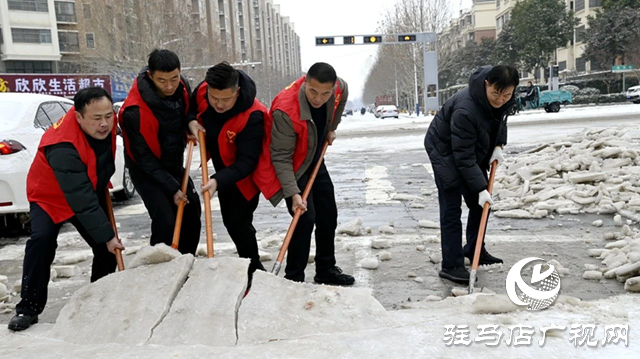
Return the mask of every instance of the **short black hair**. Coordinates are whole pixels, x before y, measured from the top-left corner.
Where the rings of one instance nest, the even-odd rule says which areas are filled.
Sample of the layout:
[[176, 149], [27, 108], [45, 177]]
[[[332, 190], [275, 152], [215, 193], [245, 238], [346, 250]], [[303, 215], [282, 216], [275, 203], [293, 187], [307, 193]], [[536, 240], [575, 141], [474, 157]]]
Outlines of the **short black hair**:
[[205, 81], [209, 87], [219, 90], [224, 90], [230, 88], [237, 89], [239, 82], [239, 74], [238, 70], [234, 69], [228, 62], [224, 61], [208, 69], [205, 77]]
[[326, 63], [322, 62], [317, 62], [310, 67], [306, 75], [307, 81], [312, 78], [316, 80], [322, 84], [327, 83], [335, 83], [337, 79], [337, 76], [334, 68], [330, 65]]
[[176, 53], [166, 49], [154, 49], [148, 56], [148, 67], [150, 72], [152, 73], [156, 71], [167, 72], [171, 72], [176, 69], [180, 70], [181, 66], [180, 61]]
[[79, 90], [74, 97], [74, 105], [75, 111], [83, 115], [85, 110], [86, 106], [93, 102], [105, 97], [112, 103], [113, 103], [112, 97], [110, 95], [104, 88], [100, 87], [89, 87]]
[[517, 69], [511, 66], [505, 65], [499, 65], [493, 67], [489, 72], [486, 77], [486, 79], [490, 86], [493, 85], [498, 92], [500, 93], [509, 87], [513, 86], [514, 88], [518, 86], [519, 82], [519, 73]]

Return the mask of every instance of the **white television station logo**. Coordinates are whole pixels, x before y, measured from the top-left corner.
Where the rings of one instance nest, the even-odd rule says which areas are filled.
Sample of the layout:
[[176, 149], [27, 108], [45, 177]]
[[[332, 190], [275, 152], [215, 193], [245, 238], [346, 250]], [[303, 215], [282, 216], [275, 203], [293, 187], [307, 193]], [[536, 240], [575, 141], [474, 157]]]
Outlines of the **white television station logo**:
[[[559, 293], [561, 284], [559, 274], [553, 265], [544, 263], [544, 260], [536, 257], [530, 257], [521, 260], [514, 265], [508, 273], [506, 280], [506, 290], [509, 298], [515, 305], [526, 306], [528, 310], [540, 310], [548, 308], [556, 299]], [[522, 271], [525, 266], [536, 261], [541, 261], [543, 264], [539, 263], [534, 265], [531, 278], [531, 286], [525, 282], [522, 276]], [[542, 272], [542, 266], [544, 264], [550, 268]], [[516, 287], [521, 291], [517, 292]]]

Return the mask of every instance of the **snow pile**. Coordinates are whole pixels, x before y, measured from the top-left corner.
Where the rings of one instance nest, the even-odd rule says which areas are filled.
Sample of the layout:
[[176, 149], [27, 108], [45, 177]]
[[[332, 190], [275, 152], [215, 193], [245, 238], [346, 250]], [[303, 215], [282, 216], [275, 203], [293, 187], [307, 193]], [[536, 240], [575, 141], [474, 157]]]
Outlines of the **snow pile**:
[[551, 213], [566, 214], [591, 213], [598, 214], [611, 214], [618, 213], [630, 219], [640, 220], [640, 158], [637, 154], [640, 149], [640, 133], [638, 129], [619, 128], [602, 130], [586, 130], [566, 139], [566, 141], [543, 145], [514, 157], [508, 158], [505, 165], [499, 167], [494, 186], [494, 197], [498, 200], [493, 207], [496, 217], [529, 219], [548, 217]]
[[147, 246], [142, 248], [136, 252], [135, 256], [127, 268], [132, 269], [140, 266], [168, 262], [172, 260], [181, 256], [180, 252], [163, 243], [160, 243], [154, 246]]

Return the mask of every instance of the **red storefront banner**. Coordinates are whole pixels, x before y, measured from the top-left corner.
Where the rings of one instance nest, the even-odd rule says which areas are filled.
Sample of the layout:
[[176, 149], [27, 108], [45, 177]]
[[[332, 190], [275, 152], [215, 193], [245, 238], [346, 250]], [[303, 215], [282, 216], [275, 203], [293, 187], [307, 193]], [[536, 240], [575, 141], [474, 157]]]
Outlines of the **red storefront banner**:
[[81, 74], [0, 74], [0, 92], [29, 93], [45, 94], [66, 97], [72, 97], [80, 90], [84, 88], [96, 86], [105, 88], [110, 95], [111, 93], [111, 83], [109, 75]]

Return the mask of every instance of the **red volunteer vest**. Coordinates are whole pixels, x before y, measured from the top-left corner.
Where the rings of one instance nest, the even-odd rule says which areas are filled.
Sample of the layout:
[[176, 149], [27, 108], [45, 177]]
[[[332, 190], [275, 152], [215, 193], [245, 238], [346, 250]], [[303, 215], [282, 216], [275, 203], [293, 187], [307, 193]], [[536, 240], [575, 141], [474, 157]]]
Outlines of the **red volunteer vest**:
[[[70, 208], [45, 155], [45, 147], [61, 143], [71, 143], [79, 153], [81, 160], [87, 167], [87, 173], [95, 191], [97, 183], [96, 157], [75, 117], [75, 108], [72, 107], [67, 114], [46, 131], [41, 139], [36, 156], [27, 175], [27, 193], [28, 201], [38, 203], [52, 219], [56, 223], [62, 222], [74, 216], [74, 212]], [[116, 126], [114, 125], [112, 131], [112, 156], [115, 161], [116, 145]]]
[[[293, 158], [293, 165], [294, 173], [299, 170], [307, 155], [308, 149], [308, 128], [307, 121], [300, 118], [300, 113], [299, 92], [302, 85], [306, 80], [306, 76], [303, 76], [284, 89], [273, 99], [270, 111], [270, 115], [265, 123], [266, 135], [263, 142], [263, 149], [257, 169], [254, 173], [254, 181], [267, 199], [269, 199], [279, 191], [281, 190], [281, 186], [272, 163], [270, 150], [271, 142], [271, 134], [273, 123], [272, 116], [275, 110], [279, 110], [287, 114], [291, 120], [297, 137]], [[335, 99], [331, 123], [333, 123], [336, 115], [336, 111], [341, 99], [342, 93], [338, 80], [336, 83], [336, 88], [334, 92]]]
[[[227, 168], [235, 162], [237, 150], [235, 139], [237, 135], [242, 132], [247, 123], [251, 113], [260, 110], [263, 114], [265, 125], [269, 114], [265, 106], [255, 99], [253, 105], [247, 110], [235, 116], [227, 121], [224, 125], [218, 137], [218, 145], [221, 158]], [[204, 126], [202, 115], [209, 107], [207, 90], [209, 86], [204, 81], [197, 90], [197, 102], [198, 110], [197, 121]], [[254, 182], [251, 174], [245, 178], [237, 182], [236, 185], [245, 198], [249, 200], [259, 193], [258, 187]], [[209, 159], [209, 154], [207, 153]]]
[[[156, 158], [161, 159], [161, 147], [158, 139], [159, 123], [152, 111], [141, 96], [137, 84], [140, 79], [140, 76], [133, 83], [132, 87], [125, 100], [119, 112], [119, 122], [123, 136], [125, 149], [130, 158], [135, 162], [137, 162], [131, 151], [128, 137], [125, 131], [125, 126], [123, 126], [124, 119], [123, 112], [129, 107], [136, 106], [139, 108], [140, 122], [140, 132], [148, 146]], [[185, 103], [185, 114], [188, 114], [189, 96], [186, 86], [181, 77], [180, 82], [183, 86], [183, 95]]]

